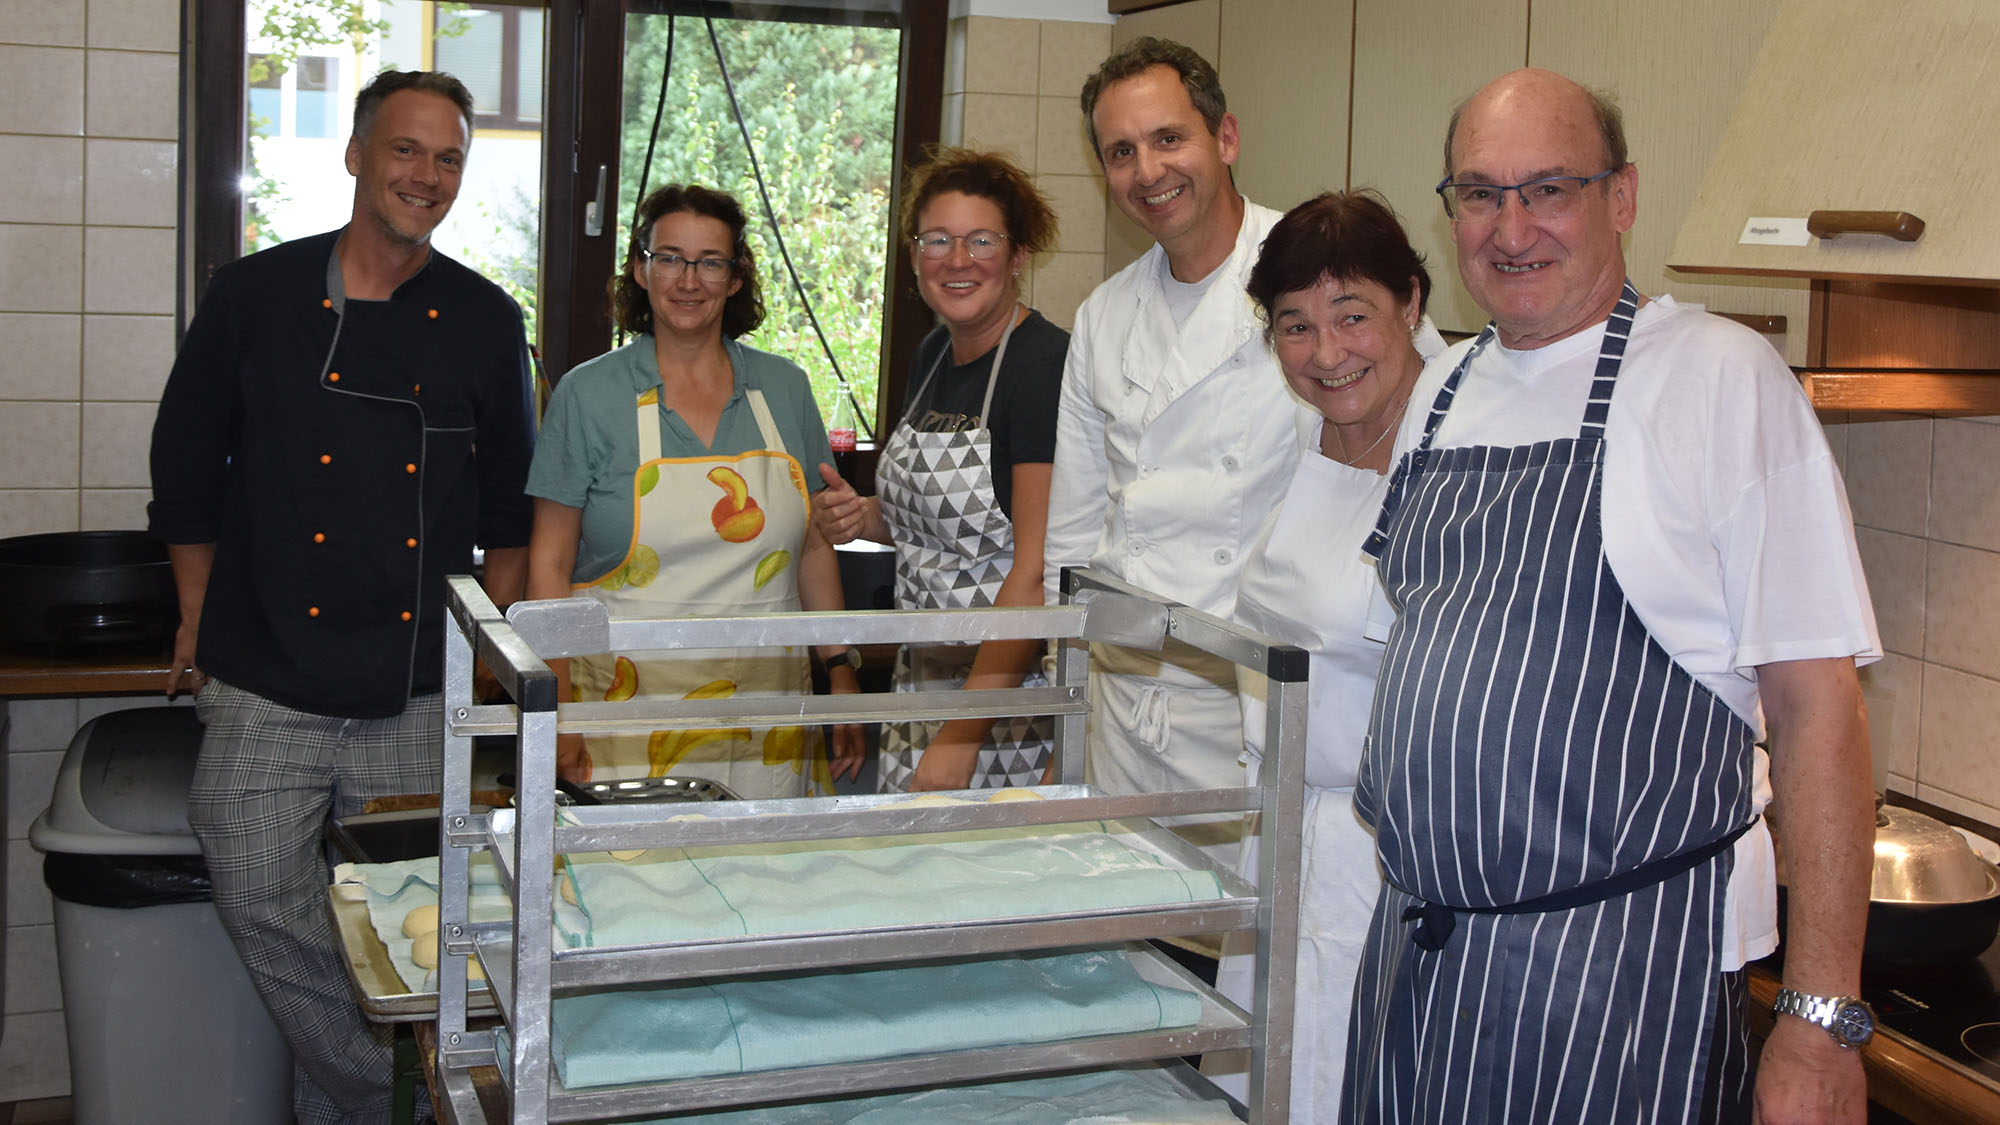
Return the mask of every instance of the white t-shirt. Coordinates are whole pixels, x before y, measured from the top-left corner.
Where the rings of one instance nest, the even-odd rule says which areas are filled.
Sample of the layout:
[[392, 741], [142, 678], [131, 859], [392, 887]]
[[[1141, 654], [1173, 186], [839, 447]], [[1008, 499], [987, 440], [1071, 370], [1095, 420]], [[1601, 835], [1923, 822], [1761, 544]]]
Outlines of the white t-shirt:
[[[1749, 329], [1659, 297], [1639, 309], [1608, 413], [1601, 507], [1606, 557], [1633, 610], [1662, 648], [1764, 737], [1754, 668], [1774, 661], [1838, 657], [1869, 663], [1882, 655], [1842, 481], [1810, 404], [1781, 357]], [[1471, 366], [1432, 443], [1434, 448], [1476, 445], [1513, 446], [1576, 436], [1603, 339], [1601, 326], [1538, 349], [1517, 352], [1491, 341]], [[1759, 827], [1740, 841], [1729, 897], [1736, 919], [1725, 926], [1724, 965], [1732, 968], [1775, 949], [1775, 884], [1768, 832]], [[1417, 445], [1439, 388], [1472, 344], [1465, 340], [1426, 367], [1398, 435], [1399, 452]], [[1754, 806], [1760, 811], [1771, 795], [1762, 752], [1756, 762]], [[1391, 617], [1384, 602], [1371, 614], [1370, 635], [1385, 635]]]

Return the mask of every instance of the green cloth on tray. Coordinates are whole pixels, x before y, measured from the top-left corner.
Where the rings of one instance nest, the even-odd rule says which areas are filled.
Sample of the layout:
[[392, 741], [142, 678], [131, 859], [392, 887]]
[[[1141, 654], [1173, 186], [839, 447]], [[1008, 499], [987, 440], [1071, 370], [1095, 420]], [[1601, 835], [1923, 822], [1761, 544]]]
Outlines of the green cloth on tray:
[[844, 969], [810, 974], [722, 978], [621, 988], [554, 999], [551, 1052], [562, 1083], [570, 1089], [730, 1074], [905, 1055], [1190, 1026], [1200, 1019], [1201, 1001], [1194, 993], [1145, 981], [1122, 952], [1094, 950], [958, 960], [908, 966]]
[[993, 1125], [1209, 1125], [1241, 1121], [1223, 1100], [1202, 1100], [1187, 1093], [1158, 1067], [1146, 1066], [911, 1091], [832, 1101], [731, 1110], [654, 1120], [639, 1125], [936, 1125], [969, 1122]]
[[626, 863], [602, 853], [571, 854], [568, 872], [588, 926], [580, 932], [557, 922], [570, 944], [600, 948], [716, 938], [1048, 915], [1218, 899], [1222, 890], [1213, 872], [1175, 867], [1134, 842], [1134, 830], [1123, 824], [1094, 823], [723, 847], [653, 849]]

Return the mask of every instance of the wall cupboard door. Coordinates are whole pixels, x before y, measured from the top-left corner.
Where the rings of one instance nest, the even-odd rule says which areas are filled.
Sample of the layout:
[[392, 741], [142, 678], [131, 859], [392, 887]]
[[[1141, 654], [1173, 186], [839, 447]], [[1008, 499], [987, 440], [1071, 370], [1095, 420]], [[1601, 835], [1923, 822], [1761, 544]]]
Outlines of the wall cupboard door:
[[1452, 109], [1488, 80], [1524, 64], [1528, 50], [1528, 0], [1356, 0], [1350, 186], [1377, 190], [1391, 203], [1417, 249], [1423, 253], [1434, 284], [1429, 313], [1441, 330], [1474, 333], [1488, 320], [1459, 283], [1449, 222], [1433, 189], [1442, 176], [1444, 136]]
[[1346, 184], [1354, 0], [1228, 0], [1222, 5], [1218, 67], [1233, 106], [1256, 107], [1255, 113], [1237, 112], [1243, 147], [1234, 171], [1238, 189], [1254, 202], [1283, 211], [1323, 191], [1340, 189]]
[[1699, 190], [1704, 173], [1721, 142], [1743, 86], [1777, 12], [1778, 0], [1683, 0], [1675, 4], [1605, 3], [1601, 0], [1536, 0], [1528, 56], [1530, 64], [1555, 70], [1612, 95], [1623, 111], [1630, 153], [1639, 170], [1639, 216], [1625, 244], [1630, 275], [1640, 291], [1703, 304], [1712, 312], [1787, 316], [1788, 334], [1769, 337], [1793, 365], [1804, 365], [1808, 288], [1805, 280], [1682, 274], [1665, 269], [1668, 252]]

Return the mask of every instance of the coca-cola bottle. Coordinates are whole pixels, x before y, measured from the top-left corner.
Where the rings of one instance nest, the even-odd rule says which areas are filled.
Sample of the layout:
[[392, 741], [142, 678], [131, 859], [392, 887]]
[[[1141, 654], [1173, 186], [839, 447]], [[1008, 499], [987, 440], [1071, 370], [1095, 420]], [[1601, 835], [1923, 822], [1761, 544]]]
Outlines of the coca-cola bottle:
[[857, 432], [855, 414], [849, 392], [843, 386], [840, 390], [827, 434], [833, 455], [833, 465], [844, 480], [854, 483], [857, 466]]

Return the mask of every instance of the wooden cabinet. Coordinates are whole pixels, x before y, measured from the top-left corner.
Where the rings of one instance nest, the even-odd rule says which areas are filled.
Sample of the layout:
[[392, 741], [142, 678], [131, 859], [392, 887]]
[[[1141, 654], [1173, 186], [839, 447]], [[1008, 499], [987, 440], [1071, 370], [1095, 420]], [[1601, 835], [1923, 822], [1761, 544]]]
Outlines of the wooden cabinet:
[[1238, 187], [1250, 200], [1283, 211], [1323, 191], [1340, 189], [1346, 184], [1349, 141], [1349, 64], [1355, 0], [1226, 0], [1221, 9], [1218, 67], [1239, 122], [1243, 148], [1235, 170]]
[[1429, 315], [1444, 331], [1476, 332], [1487, 320], [1459, 283], [1449, 224], [1433, 188], [1442, 176], [1443, 142], [1452, 109], [1488, 80], [1522, 65], [1528, 56], [1528, 0], [1357, 0], [1354, 35], [1353, 108], [1348, 185], [1380, 191], [1401, 218], [1412, 242], [1424, 256], [1434, 283]]

